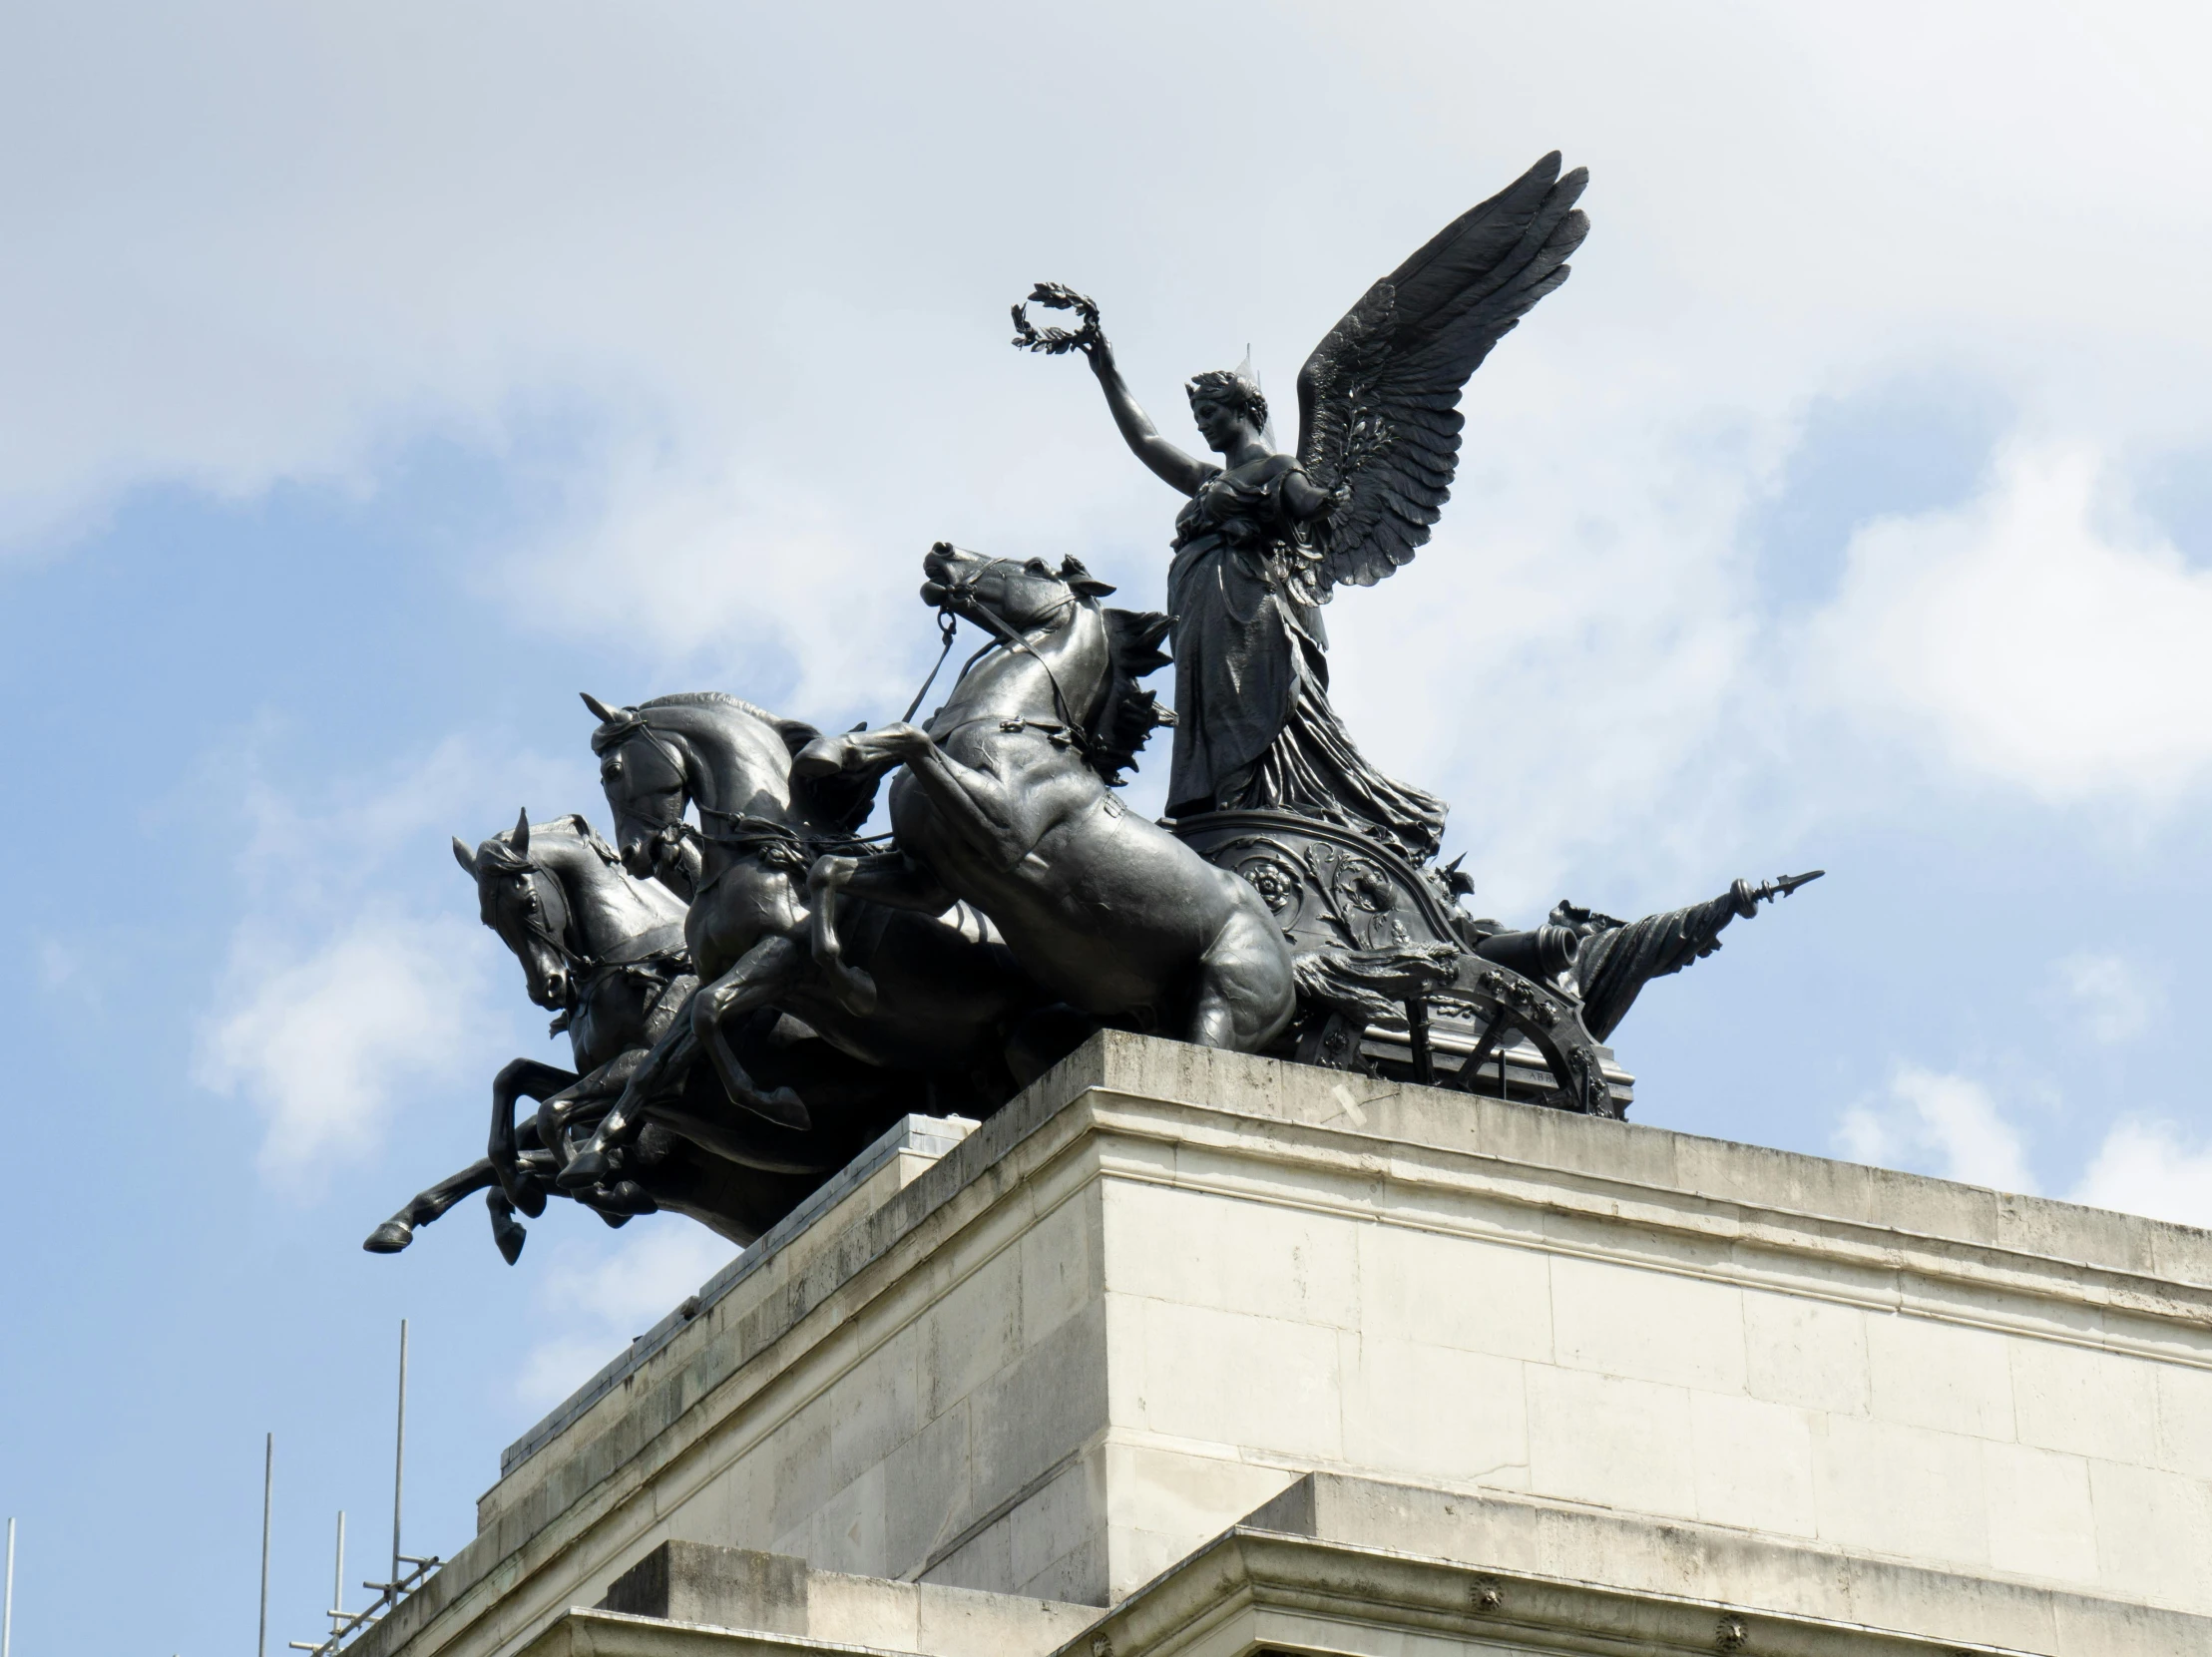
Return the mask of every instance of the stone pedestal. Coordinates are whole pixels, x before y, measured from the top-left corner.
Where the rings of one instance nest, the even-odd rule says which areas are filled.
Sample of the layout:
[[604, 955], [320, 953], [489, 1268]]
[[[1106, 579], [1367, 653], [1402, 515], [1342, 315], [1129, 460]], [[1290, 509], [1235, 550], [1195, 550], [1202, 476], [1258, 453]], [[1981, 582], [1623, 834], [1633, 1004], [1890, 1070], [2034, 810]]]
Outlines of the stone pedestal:
[[[479, 1510], [480, 1535], [360, 1648], [421, 1655], [594, 1649], [590, 1628], [635, 1630], [608, 1592], [665, 1542], [754, 1550], [818, 1573], [1048, 1603], [1035, 1627], [1058, 1639], [1075, 1605], [1106, 1608], [1108, 1650], [1409, 1649], [1374, 1632], [1418, 1626], [1469, 1649], [1675, 1650], [1805, 1650], [2212, 1651], [2212, 1236], [2171, 1225], [1642, 1127], [1111, 1034], [1096, 1039], [987, 1124], [909, 1121], [511, 1450]], [[1364, 1549], [1429, 1560], [1376, 1604], [1328, 1612], [1342, 1627], [1320, 1641], [1314, 1595], [1343, 1597]], [[1308, 1607], [1296, 1638], [1257, 1613], [1268, 1593]], [[1730, 1616], [1769, 1629], [1767, 1644], [1727, 1644]], [[753, 1628], [747, 1649], [826, 1636]]]

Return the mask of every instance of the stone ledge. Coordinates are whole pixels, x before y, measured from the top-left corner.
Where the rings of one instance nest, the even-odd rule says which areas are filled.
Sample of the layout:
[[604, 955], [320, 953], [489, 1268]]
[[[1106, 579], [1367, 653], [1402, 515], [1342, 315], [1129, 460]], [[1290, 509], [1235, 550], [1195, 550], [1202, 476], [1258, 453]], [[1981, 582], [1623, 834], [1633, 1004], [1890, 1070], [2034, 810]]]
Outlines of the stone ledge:
[[811, 1569], [800, 1558], [695, 1543], [668, 1542], [656, 1549], [612, 1585], [606, 1602], [590, 1609], [572, 1606], [524, 1649], [525, 1657], [679, 1657], [801, 1651], [890, 1653], [902, 1657], [1041, 1657], [1074, 1639], [1102, 1614], [1100, 1609], [943, 1586], [884, 1580]]
[[1089, 1087], [1225, 1114], [1294, 1123], [1362, 1138], [1407, 1141], [1538, 1169], [1664, 1191], [1804, 1222], [1833, 1222], [2106, 1272], [2162, 1291], [2177, 1285], [2212, 1291], [2212, 1232], [2167, 1222], [1629, 1122], [1619, 1122], [1144, 1037], [1106, 1032], [1035, 1085], [1066, 1103]]
[[[1504, 1232], [1548, 1254], [1636, 1264], [1647, 1269], [2006, 1332], [2029, 1330], [2046, 1339], [2212, 1368], [2212, 1291], [2010, 1247], [1708, 1196], [1693, 1188], [1545, 1166], [1445, 1142], [1436, 1116], [1465, 1106], [1456, 1096], [1410, 1087], [1367, 1103], [1360, 1128], [1275, 1117], [1258, 1137], [1250, 1114], [1100, 1089], [1089, 1100], [1093, 1131], [1115, 1144], [1101, 1160], [1110, 1177], [1236, 1197], [1252, 1194], [1246, 1171], [1256, 1163], [1299, 1170], [1312, 1188], [1298, 1205], [1312, 1212], [1479, 1238]], [[1488, 1207], [1508, 1224], [1448, 1216], [1423, 1198], [1432, 1193]], [[1600, 1132], [1622, 1132], [1625, 1124], [1573, 1117]], [[1541, 1241], [1530, 1241], [1526, 1214], [1540, 1214]], [[1377, 1138], [1393, 1147], [1386, 1155], [1365, 1148]], [[2092, 1220], [2132, 1218], [2082, 1209]], [[1958, 1186], [1966, 1198], [1991, 1194]]]
[[2212, 1648], [2212, 1620], [2003, 1579], [1969, 1577], [1738, 1532], [1500, 1495], [1477, 1495], [1312, 1473], [1131, 1595], [1089, 1630], [1089, 1651], [1130, 1657], [1241, 1652], [1255, 1642], [1395, 1657], [1411, 1632], [1544, 1651], [1673, 1654], [1739, 1650], [1765, 1657], [1964, 1657], [1985, 1652], [2056, 1657], [2198, 1657]]

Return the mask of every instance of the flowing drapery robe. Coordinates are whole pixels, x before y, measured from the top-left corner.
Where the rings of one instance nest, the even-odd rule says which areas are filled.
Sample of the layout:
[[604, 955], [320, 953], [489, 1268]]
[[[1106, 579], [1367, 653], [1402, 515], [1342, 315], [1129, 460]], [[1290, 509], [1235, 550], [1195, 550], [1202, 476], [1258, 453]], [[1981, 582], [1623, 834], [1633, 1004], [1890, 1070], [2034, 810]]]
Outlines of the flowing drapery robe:
[[1179, 516], [1167, 588], [1176, 675], [1176, 723], [1169, 790], [1169, 815], [1184, 816], [1207, 810], [1266, 807], [1315, 815], [1376, 834], [1419, 863], [1435, 854], [1447, 809], [1435, 796], [1381, 774], [1360, 754], [1327, 697], [1326, 634], [1311, 578], [1314, 557], [1282, 500], [1284, 478], [1298, 469], [1292, 457], [1278, 455], [1240, 475], [1213, 468]]

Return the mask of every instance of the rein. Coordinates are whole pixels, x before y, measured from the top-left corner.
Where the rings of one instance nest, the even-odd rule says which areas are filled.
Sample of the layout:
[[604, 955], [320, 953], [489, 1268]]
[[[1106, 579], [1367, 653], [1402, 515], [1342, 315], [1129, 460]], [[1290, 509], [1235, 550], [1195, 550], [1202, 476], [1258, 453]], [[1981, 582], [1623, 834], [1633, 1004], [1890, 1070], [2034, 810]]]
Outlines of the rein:
[[[943, 644], [940, 654], [902, 716], [902, 722], [910, 722], [947, 658], [953, 645], [960, 618], [948, 605], [940, 610], [939, 620]], [[962, 674], [971, 668], [992, 645], [988, 643], [963, 665]]]
[[[701, 839], [740, 851], [769, 847], [771, 862], [779, 852], [797, 860], [790, 866], [805, 867], [821, 852], [848, 853], [866, 848], [861, 838], [841, 833], [802, 834], [784, 823], [706, 806], [694, 800], [693, 804], [702, 817]], [[716, 819], [733, 825], [727, 832], [704, 826], [705, 819]]]

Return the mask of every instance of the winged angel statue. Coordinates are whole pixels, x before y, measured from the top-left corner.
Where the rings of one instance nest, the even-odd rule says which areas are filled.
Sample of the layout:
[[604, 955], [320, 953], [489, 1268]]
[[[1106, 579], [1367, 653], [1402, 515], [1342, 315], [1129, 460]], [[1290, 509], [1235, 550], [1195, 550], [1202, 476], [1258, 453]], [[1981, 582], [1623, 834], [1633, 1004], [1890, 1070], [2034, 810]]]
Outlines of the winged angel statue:
[[1359, 753], [1330, 702], [1322, 608], [1341, 585], [1371, 586], [1408, 562], [1428, 539], [1453, 482], [1460, 448], [1462, 388], [1496, 344], [1540, 299], [1563, 283], [1589, 221], [1574, 206], [1587, 181], [1584, 169], [1562, 174], [1554, 152], [1504, 191], [1454, 220], [1361, 298], [1313, 351], [1297, 377], [1301, 430], [1295, 456], [1270, 449], [1267, 399], [1243, 371], [1204, 371], [1187, 384], [1193, 419], [1221, 465], [1188, 455], [1161, 436], [1128, 389], [1091, 303], [1065, 289], [1040, 287], [1035, 299], [1084, 312], [1084, 328], [1041, 333], [1016, 318], [1032, 348], [1085, 351], [1126, 444], [1149, 469], [1189, 500], [1177, 516], [1167, 591], [1177, 674], [1168, 814], [1265, 807], [1323, 816], [1382, 835], [1419, 864], [1436, 852], [1447, 808], [1438, 798], [1382, 774]]
[[[898, 722], [832, 736], [719, 691], [669, 694], [620, 708], [586, 697], [615, 844], [574, 816], [455, 848], [481, 908], [575, 1046], [574, 1070], [519, 1058], [496, 1077], [487, 1156], [423, 1191], [369, 1236], [370, 1250], [393, 1253], [469, 1191], [487, 1190], [498, 1247], [513, 1262], [529, 1215], [564, 1193], [616, 1224], [663, 1207], [690, 1214], [737, 1241], [759, 1236], [895, 1118], [920, 1107], [989, 1114], [1101, 1025], [1598, 1114], [1621, 1115], [1630, 1083], [1601, 1046], [1644, 985], [1714, 951], [1728, 922], [1819, 877], [1815, 870], [1630, 923], [1562, 902], [1548, 925], [1514, 930], [1459, 910], [1468, 879], [1434, 863], [1446, 806], [1365, 760], [1330, 703], [1323, 608], [1341, 586], [1373, 586], [1427, 542], [1457, 473], [1463, 387], [1500, 339], [1565, 277], [1588, 224], [1576, 206], [1586, 178], [1553, 155], [1450, 224], [1364, 295], [1314, 350], [1297, 378], [1302, 431], [1295, 454], [1274, 453], [1265, 397], [1245, 371], [1202, 372], [1187, 384], [1195, 422], [1219, 465], [1166, 442], [1130, 394], [1090, 299], [1047, 283], [1031, 301], [1082, 314], [1081, 327], [1038, 329], [1016, 305], [1017, 343], [1050, 353], [1085, 351], [1129, 448], [1187, 500], [1176, 519], [1166, 615], [1112, 610], [1080, 562], [988, 557], [940, 543], [923, 560], [922, 600], [940, 611], [947, 653], [960, 619], [992, 633], [924, 726], [910, 723], [937, 670]], [[1168, 826], [1129, 813], [1112, 787], [1164, 712], [1142, 685], [1170, 628], [1177, 674]], [[890, 847], [855, 838], [881, 780], [892, 772]]]

